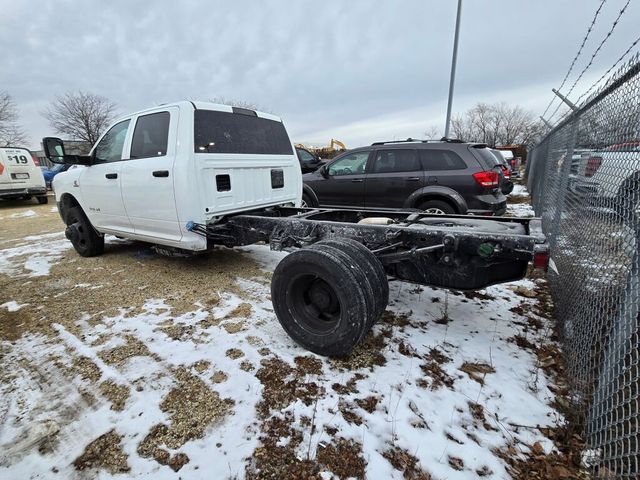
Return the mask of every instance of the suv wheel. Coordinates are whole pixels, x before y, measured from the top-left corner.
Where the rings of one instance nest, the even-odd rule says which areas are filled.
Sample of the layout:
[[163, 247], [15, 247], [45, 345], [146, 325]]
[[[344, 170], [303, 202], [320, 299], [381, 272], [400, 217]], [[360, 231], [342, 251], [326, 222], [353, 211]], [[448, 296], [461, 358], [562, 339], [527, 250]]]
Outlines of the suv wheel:
[[304, 208], [313, 208], [317, 207], [316, 202], [315, 203], [311, 196], [306, 193], [303, 193], [301, 203], [301, 207]]
[[454, 214], [456, 213], [453, 207], [447, 203], [443, 201], [437, 200], [429, 200], [419, 205], [418, 208], [426, 213], [430, 214], [443, 215]]

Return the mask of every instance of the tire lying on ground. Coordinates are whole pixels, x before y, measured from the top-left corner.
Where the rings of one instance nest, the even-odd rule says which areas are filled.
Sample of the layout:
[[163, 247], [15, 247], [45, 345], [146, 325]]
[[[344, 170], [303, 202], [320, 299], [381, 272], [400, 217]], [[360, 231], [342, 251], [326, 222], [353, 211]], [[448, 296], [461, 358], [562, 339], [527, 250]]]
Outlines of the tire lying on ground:
[[65, 219], [68, 226], [65, 231], [66, 238], [70, 240], [77, 253], [84, 257], [88, 257], [100, 255], [104, 252], [104, 237], [97, 234], [90, 222], [80, 207], [77, 206], [70, 209], [67, 214]]
[[362, 243], [350, 238], [340, 238], [336, 239], [325, 240], [315, 245], [330, 245], [350, 255], [357, 263], [371, 285], [373, 291], [375, 306], [375, 310], [374, 314], [370, 319], [371, 322], [370, 327], [378, 320], [387, 307], [389, 298], [389, 286], [386, 273], [383, 266], [376, 256], [366, 247]]
[[317, 354], [328, 356], [343, 356], [348, 354], [359, 342], [371, 326], [370, 317], [375, 314], [373, 294], [370, 284], [363, 282], [364, 272], [357, 268], [353, 268], [353, 262], [345, 262], [345, 254], [332, 246], [315, 244], [309, 247], [292, 252], [277, 265], [272, 278], [271, 293], [274, 310], [282, 326], [292, 339], [305, 348]]

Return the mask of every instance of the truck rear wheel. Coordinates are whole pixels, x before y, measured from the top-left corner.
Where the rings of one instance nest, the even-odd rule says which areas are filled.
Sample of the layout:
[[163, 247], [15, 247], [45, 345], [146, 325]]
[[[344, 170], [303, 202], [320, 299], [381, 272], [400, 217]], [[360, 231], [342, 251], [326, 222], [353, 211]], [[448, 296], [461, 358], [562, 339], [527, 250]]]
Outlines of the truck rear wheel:
[[66, 216], [67, 227], [65, 231], [66, 238], [70, 240], [77, 253], [84, 257], [88, 257], [100, 255], [104, 252], [104, 237], [97, 234], [90, 222], [80, 207], [77, 206], [70, 209]]
[[318, 248], [314, 245], [291, 253], [280, 262], [274, 272], [271, 285], [272, 303], [279, 321], [284, 329], [298, 344], [315, 353], [327, 356], [342, 356], [350, 353], [368, 330], [370, 317], [373, 313], [368, 305], [373, 305], [370, 288], [362, 282], [360, 271], [346, 264], [343, 255], [331, 248]]
[[371, 285], [375, 304], [375, 314], [370, 318], [371, 322], [370, 328], [379, 318], [386, 309], [389, 299], [389, 286], [385, 270], [383, 266], [376, 256], [366, 247], [362, 243], [350, 238], [339, 238], [319, 242], [323, 244], [331, 245], [345, 252], [355, 259]]
[[48, 198], [45, 194], [45, 196], [41, 196], [37, 197], [38, 203], [41, 204], [47, 204], [48, 202]]

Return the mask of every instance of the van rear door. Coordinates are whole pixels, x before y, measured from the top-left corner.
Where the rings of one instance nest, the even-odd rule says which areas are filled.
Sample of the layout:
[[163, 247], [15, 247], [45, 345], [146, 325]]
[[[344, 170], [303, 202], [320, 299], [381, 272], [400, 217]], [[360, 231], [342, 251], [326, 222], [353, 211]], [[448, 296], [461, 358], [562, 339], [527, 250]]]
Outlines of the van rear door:
[[17, 190], [26, 189], [39, 191], [32, 193], [44, 193], [45, 185], [44, 178], [40, 167], [36, 165], [32, 156], [28, 150], [20, 148], [0, 148], [0, 190]]

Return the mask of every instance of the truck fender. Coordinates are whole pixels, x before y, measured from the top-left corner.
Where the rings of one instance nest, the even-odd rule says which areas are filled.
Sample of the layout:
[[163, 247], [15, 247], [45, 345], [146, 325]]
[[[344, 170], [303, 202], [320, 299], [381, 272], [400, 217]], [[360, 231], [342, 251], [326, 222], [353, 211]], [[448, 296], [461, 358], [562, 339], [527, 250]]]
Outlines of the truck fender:
[[446, 201], [453, 204], [459, 214], [466, 214], [468, 207], [463, 197], [456, 191], [448, 187], [440, 185], [429, 185], [413, 192], [407, 199], [404, 204], [404, 208], [415, 208], [424, 201], [432, 199], [434, 200], [438, 199]]
[[80, 204], [74, 196], [68, 193], [64, 193], [61, 197], [57, 205], [59, 214], [64, 223], [66, 224], [66, 216], [70, 209], [77, 206], [81, 208]]
[[303, 183], [303, 194], [307, 194], [312, 200], [314, 208], [315, 207], [319, 206], [319, 200], [317, 196], [310, 186], [307, 186], [309, 185]]

